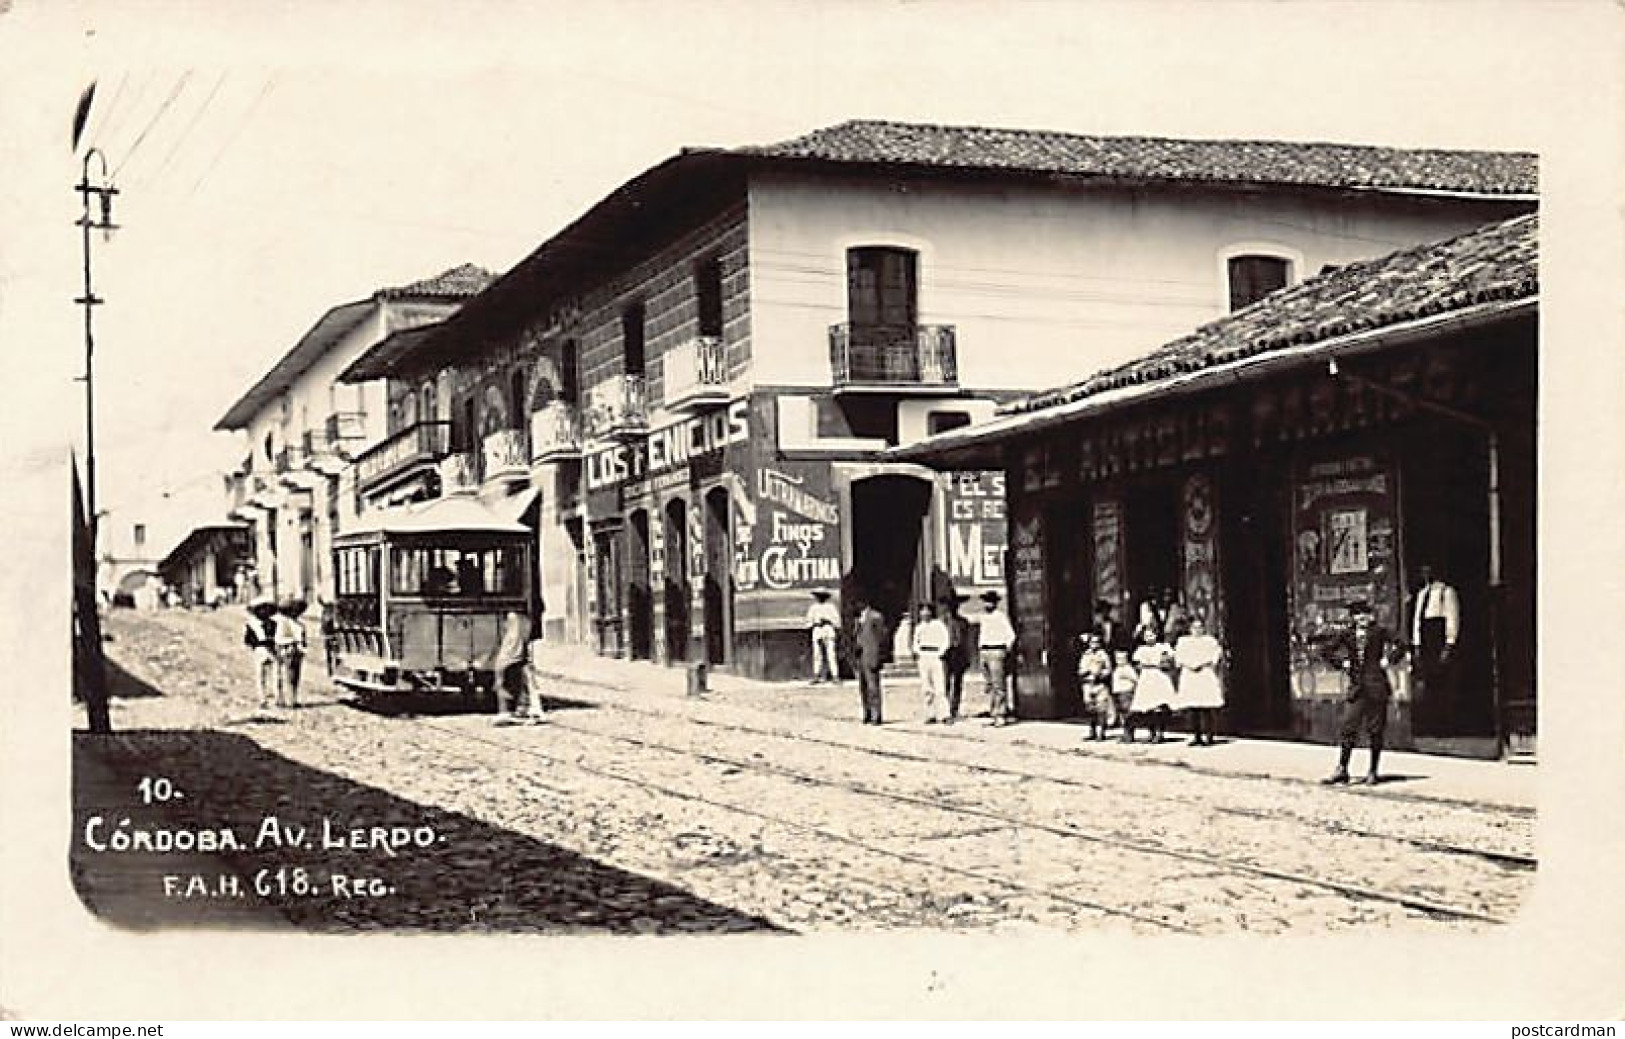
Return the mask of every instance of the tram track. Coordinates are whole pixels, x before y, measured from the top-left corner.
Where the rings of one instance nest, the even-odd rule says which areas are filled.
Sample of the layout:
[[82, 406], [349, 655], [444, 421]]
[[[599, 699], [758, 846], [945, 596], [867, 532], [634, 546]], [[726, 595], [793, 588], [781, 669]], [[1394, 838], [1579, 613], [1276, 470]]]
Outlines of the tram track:
[[[1086, 841], [1109, 856], [1103, 861], [1098, 854], [1089, 858], [1089, 872], [1108, 873], [1127, 862], [1123, 854], [1143, 863], [1153, 859], [1188, 867], [1183, 876], [1218, 875], [1255, 881], [1241, 884], [1249, 898], [1267, 905], [1272, 898], [1284, 906], [1295, 898], [1303, 898], [1302, 889], [1314, 888], [1329, 899], [1344, 899], [1348, 902], [1378, 902], [1436, 919], [1504, 925], [1509, 916], [1500, 911], [1511, 900], [1503, 898], [1481, 907], [1463, 906], [1450, 898], [1433, 898], [1410, 891], [1395, 891], [1387, 886], [1365, 885], [1286, 868], [1272, 868], [1271, 863], [1243, 862], [1194, 850], [1170, 847], [1065, 823], [1029, 818], [976, 805], [952, 805], [937, 797], [930, 798], [875, 787], [863, 782], [844, 782], [791, 767], [779, 766], [708, 748], [675, 745], [655, 736], [608, 732], [592, 726], [575, 724], [566, 710], [553, 713], [548, 724], [585, 740], [611, 741], [642, 754], [651, 750], [702, 768], [708, 763], [736, 771], [834, 790], [859, 798], [877, 798], [898, 811], [927, 811], [974, 822], [976, 826], [940, 836], [961, 837], [1010, 831], [1013, 847], [1045, 835], [1056, 841]], [[419, 714], [415, 726], [391, 725], [396, 735], [411, 738], [412, 728], [435, 733], [437, 737], [418, 746], [429, 754], [450, 750], [476, 769], [492, 769], [489, 753], [481, 759], [481, 746], [556, 764], [592, 777], [641, 789], [653, 797], [697, 804], [711, 810], [757, 819], [760, 823], [860, 850], [861, 854], [907, 863], [908, 869], [962, 877], [986, 888], [996, 888], [1091, 914], [1101, 914], [1170, 933], [1207, 933], [1212, 927], [1202, 927], [1201, 914], [1191, 916], [1185, 906], [1175, 906], [1165, 915], [1157, 899], [1162, 898], [1161, 881], [1136, 882], [1137, 888], [1153, 894], [1136, 894], [1137, 907], [1114, 902], [1112, 891], [1079, 891], [1077, 883], [1064, 883], [1060, 889], [1014, 876], [942, 862], [933, 846], [924, 854], [915, 854], [917, 846], [900, 849], [829, 826], [819, 826], [796, 816], [765, 809], [765, 802], [739, 803], [706, 794], [716, 789], [711, 785], [698, 785], [708, 779], [695, 772], [695, 784], [675, 784], [650, 778], [635, 758], [624, 759], [612, 767], [596, 767], [595, 755], [588, 750], [579, 761], [566, 761], [555, 747], [530, 745], [521, 737], [504, 738], [497, 732], [474, 732], [456, 722], [445, 724]], [[581, 717], [600, 717], [613, 726], [615, 717], [635, 717], [646, 724], [694, 724], [694, 730], [727, 733], [739, 737], [792, 741], [813, 748], [821, 747], [918, 766], [951, 767], [971, 776], [1000, 777], [1020, 785], [1034, 782], [1111, 793], [1120, 792], [1129, 797], [1178, 802], [1189, 798], [1172, 798], [1138, 790], [1124, 790], [1074, 777], [1058, 776], [1047, 771], [989, 763], [970, 763], [892, 748], [877, 748], [808, 732], [789, 732], [766, 721], [764, 725], [739, 724], [723, 719], [706, 719], [679, 698], [679, 711], [660, 711], [619, 701], [619, 696], [587, 701], [595, 710]], [[1414, 837], [1363, 831], [1354, 836], [1386, 837], [1423, 850], [1462, 852], [1487, 860], [1509, 859], [1494, 852], [1438, 846], [1438, 842], [1417, 841]], [[1301, 821], [1289, 815], [1215, 805], [1201, 806], [1220, 815], [1247, 816], [1265, 821]], [[928, 738], [951, 741], [960, 746], [981, 745], [975, 736], [929, 733]], [[539, 784], [557, 798], [579, 797], [568, 781], [561, 785]], [[595, 681], [569, 680], [575, 686], [593, 686], [617, 693], [635, 694], [631, 689]], [[867, 885], [872, 889], [888, 889], [918, 896], [922, 889], [917, 879], [909, 886]], [[889, 836], [892, 842], [919, 840], [899, 830]], [[1142, 762], [1101, 757], [1117, 766], [1141, 766]], [[650, 868], [658, 875], [662, 869], [645, 858], [642, 867], [627, 862], [627, 868]], [[1534, 859], [1510, 859], [1513, 866], [1534, 865]], [[1492, 810], [1503, 816], [1524, 815], [1518, 811]], [[1075, 756], [1056, 753], [1057, 761], [1071, 761]], [[888, 818], [884, 813], [859, 813], [870, 818]], [[1162, 873], [1164, 880], [1181, 881], [1181, 876]], [[804, 860], [802, 852], [791, 852], [789, 860]], [[1436, 805], [1438, 798], [1413, 798]], [[509, 730], [514, 733], [547, 732], [542, 730]], [[863, 869], [849, 876], [867, 879]], [[451, 749], [459, 744], [469, 749], [460, 753]], [[1133, 866], [1119, 875], [1134, 876]], [[1223, 912], [1236, 912], [1239, 921], [1242, 914], [1226, 906]], [[1020, 833], [1033, 834], [1029, 839], [1017, 839]], [[927, 733], [907, 732], [910, 739]], [[851, 868], [851, 860], [845, 860], [841, 868]], [[1160, 867], [1143, 867], [1155, 874]], [[335, 707], [346, 701], [327, 701]], [[1334, 797], [1344, 797], [1341, 792], [1329, 792]], [[821, 719], [825, 724], [834, 725], [831, 719]], [[1042, 753], [1043, 749], [1035, 747], [1032, 753]], [[1372, 800], [1398, 800], [1378, 797]], [[1325, 901], [1327, 907], [1337, 902]]]
[[[859, 783], [834, 780], [762, 762], [673, 745], [658, 740], [601, 731], [560, 720], [556, 711], [546, 726], [597, 739], [621, 743], [645, 751], [650, 750], [826, 788], [904, 806], [971, 818], [1015, 831], [1026, 830], [1080, 841], [1134, 855], [1168, 859], [1214, 871], [1331, 892], [1342, 898], [1381, 902], [1438, 918], [1504, 925], [1505, 917], [1420, 896], [1240, 861], [1207, 853], [1167, 847], [1149, 841], [1093, 831], [1068, 823], [1048, 823], [979, 807], [951, 804]], [[985, 873], [945, 867], [939, 863], [801, 821], [660, 784], [641, 777], [560, 760], [556, 753], [434, 722], [422, 724], [451, 738], [490, 745], [685, 800], [690, 800], [863, 848], [867, 852], [968, 877], [1047, 898], [1176, 931], [1197, 932], [1143, 913]]]
[[[684, 719], [697, 726], [783, 739], [913, 763], [948, 765], [994, 776], [1051, 783], [1061, 786], [1100, 791], [1112, 790], [1110, 786], [1073, 777], [994, 764], [951, 761], [939, 757], [893, 749], [884, 749], [784, 728], [752, 726], [698, 717], [690, 711]], [[1501, 849], [1489, 849], [1348, 824], [1344, 822], [1290, 812], [1269, 812], [1208, 802], [1205, 806], [1220, 814], [1274, 821], [1289, 821], [1339, 834], [1400, 842], [1423, 850], [1483, 860], [1508, 869], [1532, 870], [1538, 867], [1538, 857]], [[1515, 806], [1491, 806], [1434, 796], [1387, 792], [1334, 790], [1324, 792], [1331, 796], [1369, 798], [1434, 807], [1446, 807], [1488, 817], [1533, 818], [1534, 810]], [[1272, 777], [1223, 773], [1173, 762], [1124, 760], [1101, 757], [1115, 765], [1180, 769], [1193, 773], [1220, 775], [1229, 780], [1283, 783], [1290, 782]], [[974, 737], [941, 732], [915, 732], [909, 734], [968, 746], [983, 742]], [[555, 675], [559, 680], [629, 695], [633, 690], [609, 683]], [[596, 705], [652, 718], [667, 717], [663, 712], [618, 702], [612, 704], [600, 703]], [[1175, 804], [1190, 804], [1189, 798], [1136, 790], [1134, 796]]]
[[[524, 755], [600, 778], [633, 786], [663, 796], [748, 817], [770, 825], [783, 827], [858, 849], [866, 854], [889, 858], [938, 873], [948, 874], [1032, 896], [1177, 933], [1194, 935], [1201, 932], [1152, 915], [1082, 898], [1050, 888], [1043, 888], [982, 871], [947, 865], [927, 857], [900, 852], [863, 839], [778, 814], [774, 814], [613, 770], [566, 760], [544, 750], [520, 746], [508, 741], [431, 722], [423, 726], [457, 740], [494, 747], [505, 752]], [[549, 722], [549, 728], [563, 728], [583, 735], [615, 739], [592, 730]], [[737, 763], [710, 755], [686, 754], [698, 760], [733, 765]], [[666, 749], [632, 739], [618, 740], [643, 749]], [[818, 782], [811, 777], [804, 777], [809, 782]]]

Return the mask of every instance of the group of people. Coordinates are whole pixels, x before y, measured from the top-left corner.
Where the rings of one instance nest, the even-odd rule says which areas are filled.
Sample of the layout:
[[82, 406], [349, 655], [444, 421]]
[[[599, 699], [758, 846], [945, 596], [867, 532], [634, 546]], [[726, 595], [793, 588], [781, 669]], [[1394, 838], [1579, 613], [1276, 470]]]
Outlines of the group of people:
[[[249, 602], [243, 639], [252, 655], [261, 715], [296, 707], [308, 642], [303, 619], [308, 604], [295, 596], [279, 602], [262, 593]], [[492, 663], [495, 677], [496, 713], [492, 723], [500, 726], [542, 722], [548, 710], [539, 683], [529, 670], [537, 637], [534, 621], [525, 613], [514, 609], [504, 616], [500, 638]], [[330, 610], [323, 610], [323, 642], [328, 648], [328, 670], [333, 670]]]
[[[956, 594], [945, 595], [938, 603], [924, 602], [916, 607], [912, 621], [904, 617], [894, 634], [883, 614], [871, 602], [858, 602], [851, 634], [851, 665], [858, 678], [864, 724], [882, 725], [883, 711], [881, 671], [900, 652], [893, 639], [904, 639], [901, 649], [915, 660], [921, 680], [925, 723], [951, 725], [960, 719], [963, 706], [964, 677], [974, 662], [980, 666], [992, 725], [1001, 726], [1014, 721], [1007, 675], [1008, 658], [1015, 644], [1015, 633], [995, 591], [982, 593], [983, 610], [974, 623], [959, 610], [968, 597]], [[815, 601], [807, 616], [814, 658], [814, 683], [840, 682], [837, 649], [841, 618], [827, 591], [813, 592]]]
[[1225, 705], [1220, 669], [1224, 652], [1217, 638], [1207, 631], [1204, 618], [1190, 614], [1175, 600], [1164, 610], [1148, 602], [1133, 635], [1133, 649], [1117, 634], [1108, 603], [1097, 603], [1097, 626], [1083, 635], [1076, 673], [1090, 730], [1088, 740], [1103, 741], [1114, 724], [1121, 726], [1121, 741], [1134, 743], [1138, 727], [1145, 726], [1153, 743], [1165, 742], [1168, 722], [1176, 711], [1189, 714], [1194, 746], [1211, 746], [1214, 742], [1217, 712]]
[[302, 618], [307, 606], [301, 598], [289, 598], [280, 602], [261, 594], [250, 601], [243, 642], [252, 653], [259, 700], [259, 710], [264, 713], [297, 707], [304, 660], [307, 650], [307, 637]]

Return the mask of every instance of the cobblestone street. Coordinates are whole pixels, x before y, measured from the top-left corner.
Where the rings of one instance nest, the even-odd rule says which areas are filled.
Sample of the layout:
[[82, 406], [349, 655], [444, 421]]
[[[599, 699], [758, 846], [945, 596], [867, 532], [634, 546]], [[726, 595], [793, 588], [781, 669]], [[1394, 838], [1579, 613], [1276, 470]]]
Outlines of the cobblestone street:
[[[86, 900], [107, 917], [136, 926], [231, 922], [246, 911], [243, 898], [165, 896], [157, 868], [85, 845], [90, 810], [143, 825], [232, 831], [247, 846], [220, 854], [266, 919], [309, 930], [397, 929], [631, 933], [1022, 928], [1217, 933], [1384, 927], [1455, 929], [1491, 926], [1514, 917], [1534, 882], [1533, 809], [1511, 797], [1478, 800], [1403, 782], [1371, 791], [1332, 790], [1210, 758], [1191, 766], [1172, 748], [1082, 744], [1071, 725], [1022, 725], [1020, 739], [974, 722], [939, 731], [906, 722], [873, 729], [855, 724], [855, 691], [752, 686], [719, 678], [703, 700], [681, 696], [681, 673], [611, 662], [584, 671], [569, 660], [543, 661], [555, 709], [544, 724], [501, 729], [464, 707], [424, 700], [359, 707], [327, 686], [319, 658], [311, 661], [304, 705], [273, 722], [255, 720], [249, 668], [238, 642], [238, 612], [114, 613], [108, 650], [116, 669], [115, 736], [96, 746], [77, 736], [76, 877]], [[323, 835], [311, 844], [252, 846], [267, 817]], [[185, 795], [162, 807], [136, 803], [133, 786], [142, 776], [169, 778]], [[433, 832], [427, 842], [382, 848], [373, 829]], [[368, 896], [331, 884], [331, 877], [377, 879]], [[1491, 776], [1502, 764], [1453, 762], [1454, 774]], [[109, 778], [87, 804], [89, 761]], [[894, 697], [888, 717], [910, 716], [907, 696]], [[129, 789], [123, 807], [105, 796], [120, 781]]]

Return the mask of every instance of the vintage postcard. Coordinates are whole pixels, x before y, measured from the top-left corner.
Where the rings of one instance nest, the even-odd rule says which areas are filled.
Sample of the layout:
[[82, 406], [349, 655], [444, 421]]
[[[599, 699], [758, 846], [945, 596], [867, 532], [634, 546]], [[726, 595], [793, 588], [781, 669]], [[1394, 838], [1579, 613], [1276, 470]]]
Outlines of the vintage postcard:
[[[23, 511], [45, 517], [19, 543], [11, 626], [19, 661], [8, 707], [7, 950], [22, 968], [0, 1003], [17, 1017], [1295, 1017], [1600, 1018], [1617, 1014], [1619, 783], [1610, 630], [1618, 593], [1619, 165], [1618, 11], [1606, 5], [743, 3], [243, 7], [0, 6], [0, 45], [53, 58], [7, 73], [4, 147], [16, 174], [0, 280]], [[1593, 283], [1612, 309], [1584, 317]]]

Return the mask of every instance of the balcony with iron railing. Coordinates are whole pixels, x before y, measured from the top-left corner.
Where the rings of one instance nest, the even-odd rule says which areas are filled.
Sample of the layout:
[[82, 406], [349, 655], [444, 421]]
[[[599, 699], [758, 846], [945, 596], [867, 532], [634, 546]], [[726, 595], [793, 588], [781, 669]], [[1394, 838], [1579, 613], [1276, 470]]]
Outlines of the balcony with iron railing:
[[486, 435], [482, 440], [480, 458], [480, 476], [483, 481], [528, 476], [530, 464], [530, 453], [525, 429], [501, 429]]
[[629, 439], [645, 435], [648, 429], [645, 379], [640, 375], [615, 375], [589, 389], [583, 423], [586, 436], [590, 438]]
[[724, 405], [729, 401], [727, 361], [725, 345], [719, 336], [703, 336], [690, 339], [667, 350], [661, 358], [665, 407], [675, 410], [696, 410]]
[[416, 423], [402, 429], [362, 452], [355, 459], [357, 487], [362, 494], [368, 493], [384, 483], [398, 478], [418, 469], [432, 467], [448, 454], [450, 447], [450, 422], [441, 420]]
[[532, 413], [530, 420], [531, 442], [531, 460], [533, 465], [579, 458], [581, 451], [581, 426], [579, 412], [574, 405], [561, 401], [555, 401]]
[[955, 325], [918, 325], [910, 327], [873, 326], [842, 323], [829, 327], [829, 346], [833, 384], [837, 392], [933, 392], [958, 389]]
[[328, 444], [335, 447], [346, 444], [358, 445], [366, 440], [366, 412], [336, 412], [327, 416], [322, 427]]
[[346, 457], [359, 449], [365, 438], [364, 413], [337, 413], [327, 416], [320, 427], [305, 430], [302, 436], [302, 446], [308, 460], [321, 457], [338, 456]]

